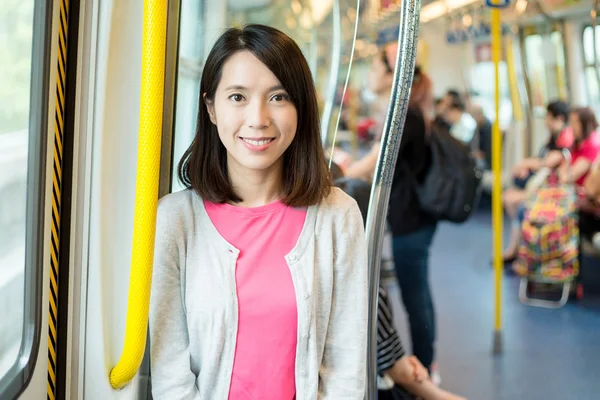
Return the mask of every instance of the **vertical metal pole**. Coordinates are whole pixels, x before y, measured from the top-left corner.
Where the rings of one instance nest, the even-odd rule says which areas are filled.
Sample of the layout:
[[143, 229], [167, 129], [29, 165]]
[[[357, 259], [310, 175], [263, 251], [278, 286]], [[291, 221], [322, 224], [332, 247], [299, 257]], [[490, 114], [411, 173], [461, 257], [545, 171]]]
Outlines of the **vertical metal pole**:
[[367, 400], [377, 400], [377, 314], [381, 251], [393, 176], [403, 131], [413, 78], [419, 29], [421, 0], [404, 0], [401, 5], [400, 16], [399, 43], [391, 95], [387, 114], [384, 126], [380, 150], [371, 193], [366, 228], [370, 274], [370, 287], [369, 330]]

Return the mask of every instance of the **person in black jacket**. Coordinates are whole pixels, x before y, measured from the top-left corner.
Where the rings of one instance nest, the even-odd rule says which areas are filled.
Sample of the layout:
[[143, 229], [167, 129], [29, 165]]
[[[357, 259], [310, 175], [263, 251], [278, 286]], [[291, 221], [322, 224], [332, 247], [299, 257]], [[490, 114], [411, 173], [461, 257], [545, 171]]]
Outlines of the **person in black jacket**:
[[[426, 369], [415, 355], [407, 355], [393, 321], [393, 311], [388, 298], [387, 291], [380, 284], [378, 292], [377, 327], [377, 358], [378, 380], [378, 400], [414, 400], [416, 395], [419, 399], [428, 400], [465, 400], [464, 398], [437, 387], [431, 380]], [[335, 185], [339, 187], [355, 199], [366, 223], [371, 185], [363, 180], [345, 177], [341, 168], [336, 164], [332, 162], [330, 171]]]
[[411, 91], [411, 95], [392, 184], [389, 206], [388, 220], [393, 236], [393, 250], [396, 272], [404, 305], [408, 315], [414, 354], [435, 376], [436, 372], [434, 367], [435, 317], [433, 302], [429, 282], [429, 253], [437, 225], [436, 220], [421, 210], [414, 187], [415, 181], [420, 184], [424, 179], [430, 166], [431, 156], [427, 141], [427, 132], [429, 125], [425, 115], [431, 93], [431, 82], [426, 75], [417, 70]]
[[[434, 362], [435, 320], [433, 302], [430, 290], [428, 277], [429, 261], [429, 251], [437, 226], [435, 219], [421, 211], [416, 193], [413, 188], [414, 181], [422, 182], [429, 168], [431, 155], [426, 138], [429, 124], [427, 116], [433, 108], [432, 86], [429, 77], [417, 67], [415, 73], [395, 171], [389, 205], [388, 222], [393, 235], [393, 249], [396, 273], [401, 290], [403, 302], [409, 318], [413, 353], [432, 374], [434, 381], [439, 381]], [[388, 101], [393, 83], [393, 71], [397, 44], [389, 44], [373, 61], [368, 77], [369, 89], [376, 94], [381, 102]], [[345, 176], [353, 178], [372, 177], [376, 165], [380, 142], [376, 142], [368, 154], [345, 170]], [[379, 107], [387, 108], [387, 102]]]

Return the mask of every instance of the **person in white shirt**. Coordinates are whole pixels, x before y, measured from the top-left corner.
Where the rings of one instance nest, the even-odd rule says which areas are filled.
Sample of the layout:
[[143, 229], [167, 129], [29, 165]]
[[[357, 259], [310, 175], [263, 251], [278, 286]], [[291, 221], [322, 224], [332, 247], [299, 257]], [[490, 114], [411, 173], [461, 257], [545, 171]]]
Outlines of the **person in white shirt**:
[[477, 123], [473, 117], [466, 112], [466, 106], [463, 100], [454, 96], [449, 96], [450, 100], [445, 113], [445, 118], [451, 125], [450, 132], [452, 136], [466, 144], [471, 144], [474, 138], [477, 127]]

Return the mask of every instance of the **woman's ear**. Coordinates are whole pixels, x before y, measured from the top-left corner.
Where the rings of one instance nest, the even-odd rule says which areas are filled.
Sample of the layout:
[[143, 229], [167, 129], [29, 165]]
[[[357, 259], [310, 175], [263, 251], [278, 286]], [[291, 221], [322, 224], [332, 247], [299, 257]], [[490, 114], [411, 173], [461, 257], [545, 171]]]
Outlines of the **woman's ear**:
[[203, 96], [203, 100], [207, 109], [207, 111], [209, 114], [210, 119], [213, 124], [216, 125], [216, 119], [214, 106], [214, 102], [208, 99], [206, 93], [204, 93]]

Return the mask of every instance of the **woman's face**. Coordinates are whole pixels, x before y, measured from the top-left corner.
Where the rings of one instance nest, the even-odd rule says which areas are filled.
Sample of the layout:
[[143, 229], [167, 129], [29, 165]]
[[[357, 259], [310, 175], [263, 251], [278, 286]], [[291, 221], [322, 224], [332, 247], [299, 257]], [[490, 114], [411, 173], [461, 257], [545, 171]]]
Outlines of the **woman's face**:
[[583, 130], [581, 122], [576, 112], [571, 112], [569, 115], [569, 124], [572, 130], [573, 134], [574, 137], [576, 141], [581, 141], [583, 137]]
[[241, 51], [230, 57], [223, 66], [222, 75], [213, 102], [206, 102], [212, 123], [216, 125], [220, 139], [227, 151], [228, 168], [230, 172], [242, 170], [265, 171], [282, 168], [282, 156], [295, 138], [298, 119], [297, 111], [289, 96], [276, 76], [258, 59], [248, 51]]
[[385, 63], [382, 59], [381, 55], [377, 55], [373, 60], [370, 68], [367, 75], [367, 81], [368, 87], [370, 91], [376, 94], [380, 94], [390, 89], [392, 86], [393, 73], [389, 72], [389, 71]]

